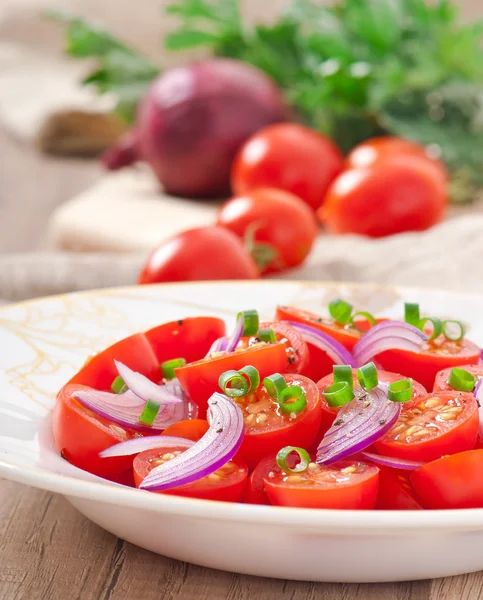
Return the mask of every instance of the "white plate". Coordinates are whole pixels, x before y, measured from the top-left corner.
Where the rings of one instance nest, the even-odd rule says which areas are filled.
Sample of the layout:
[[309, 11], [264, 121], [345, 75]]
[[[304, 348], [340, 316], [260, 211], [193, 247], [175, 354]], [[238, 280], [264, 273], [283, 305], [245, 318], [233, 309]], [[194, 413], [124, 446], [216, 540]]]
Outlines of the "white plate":
[[275, 303], [292, 304], [315, 310], [324, 310], [331, 298], [344, 297], [360, 309], [391, 316], [401, 315], [404, 299], [422, 303], [423, 312], [460, 319], [468, 323], [471, 338], [483, 345], [482, 296], [415, 289], [270, 281], [243, 283], [180, 284], [108, 290], [55, 297], [4, 308], [0, 314], [0, 476], [62, 494], [88, 518], [119, 537], [160, 554], [213, 568], [270, 577], [306, 580], [348, 582], [387, 581], [433, 578], [483, 569], [483, 509], [444, 511], [338, 511], [282, 508], [213, 502], [153, 494], [109, 484], [70, 465], [56, 454], [50, 430], [50, 416], [56, 392], [93, 351], [100, 350], [121, 337], [168, 320], [203, 314], [222, 315], [231, 327], [238, 309], [256, 307], [264, 319], [271, 319]]

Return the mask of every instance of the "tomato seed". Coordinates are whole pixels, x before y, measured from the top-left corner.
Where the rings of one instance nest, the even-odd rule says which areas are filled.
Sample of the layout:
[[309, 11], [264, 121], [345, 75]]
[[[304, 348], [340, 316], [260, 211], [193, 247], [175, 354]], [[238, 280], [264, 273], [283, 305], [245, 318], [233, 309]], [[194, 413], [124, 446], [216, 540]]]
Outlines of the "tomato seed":
[[340, 472], [344, 474], [348, 474], [353, 473], [356, 471], [356, 467], [355, 465], [351, 465], [342, 469]]
[[164, 461], [168, 461], [174, 458], [175, 455], [172, 453], [166, 453], [161, 457]]
[[437, 407], [440, 403], [440, 400], [436, 398], [430, 398], [424, 403], [426, 408], [433, 408]]

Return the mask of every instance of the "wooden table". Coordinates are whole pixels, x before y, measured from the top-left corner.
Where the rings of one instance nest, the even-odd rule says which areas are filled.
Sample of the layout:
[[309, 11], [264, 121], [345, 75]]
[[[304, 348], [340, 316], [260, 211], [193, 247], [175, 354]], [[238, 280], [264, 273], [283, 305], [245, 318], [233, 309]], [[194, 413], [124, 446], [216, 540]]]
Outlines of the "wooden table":
[[[1, 479], [0, 484], [0, 600], [133, 600], [139, 598], [146, 600], [249, 600], [261, 598], [268, 600], [392, 600], [475, 600], [483, 598], [483, 576], [476, 574], [440, 580], [391, 584], [355, 585], [306, 583], [266, 579], [217, 571], [186, 564], [145, 551], [114, 537], [87, 520], [61, 497]], [[49, 214], [56, 205], [94, 182], [101, 175], [96, 165], [87, 162], [57, 161], [40, 157], [28, 149], [14, 144], [0, 131], [0, 252], [33, 250], [40, 241]]]

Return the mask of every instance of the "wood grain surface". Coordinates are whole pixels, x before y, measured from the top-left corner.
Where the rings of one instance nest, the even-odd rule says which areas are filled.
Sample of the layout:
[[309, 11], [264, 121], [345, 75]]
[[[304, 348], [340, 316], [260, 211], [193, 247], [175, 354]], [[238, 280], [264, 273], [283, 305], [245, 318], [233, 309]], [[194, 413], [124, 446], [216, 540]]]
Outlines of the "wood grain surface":
[[[387, 584], [371, 584], [357, 585], [308, 583], [266, 579], [216, 571], [183, 563], [142, 550], [113, 536], [87, 520], [62, 497], [0, 479], [0, 600], [180, 600], [335, 600], [483, 600], [483, 577], [481, 573], [441, 580]], [[40, 157], [28, 149], [15, 144], [0, 132], [0, 252], [31, 250], [39, 243], [50, 212], [56, 205], [94, 182], [101, 175], [96, 165], [86, 162], [59, 161]]]

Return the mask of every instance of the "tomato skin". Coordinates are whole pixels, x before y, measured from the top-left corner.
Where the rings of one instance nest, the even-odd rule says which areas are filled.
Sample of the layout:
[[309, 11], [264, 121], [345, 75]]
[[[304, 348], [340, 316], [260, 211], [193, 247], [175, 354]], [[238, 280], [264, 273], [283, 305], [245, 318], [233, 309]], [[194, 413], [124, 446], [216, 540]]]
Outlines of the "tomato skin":
[[288, 362], [284, 344], [275, 343], [248, 348], [243, 351], [230, 353], [219, 357], [203, 359], [175, 369], [175, 373], [183, 389], [188, 395], [191, 401], [198, 405], [200, 419], [205, 416], [207, 408], [207, 401], [214, 392], [221, 391], [218, 384], [218, 380], [221, 374], [228, 370], [238, 370], [247, 365], [251, 365], [258, 369], [261, 379], [276, 372], [284, 372]]
[[329, 232], [334, 234], [353, 233], [373, 237], [382, 237], [406, 231], [420, 231], [428, 229], [444, 218], [448, 202], [447, 184], [441, 179], [440, 171], [426, 159], [413, 155], [396, 155], [391, 159], [372, 168], [361, 168], [347, 170], [334, 181], [327, 193], [326, 200], [317, 215]]
[[[303, 508], [314, 508], [356, 510], [369, 510], [375, 507], [378, 493], [379, 481], [379, 469], [373, 465], [366, 464], [364, 475], [359, 476], [349, 483], [348, 482], [307, 486], [288, 483], [275, 478], [265, 477], [264, 482], [264, 488], [271, 504], [278, 506], [287, 506]], [[353, 465], [354, 461], [347, 460], [335, 463], [329, 467], [343, 467]]]
[[212, 344], [216, 339], [225, 335], [226, 331], [225, 322], [221, 319], [213, 317], [190, 317], [184, 319], [165, 323], [149, 330], [145, 334], [154, 351], [159, 364], [174, 358], [184, 358], [188, 363], [203, 358], [209, 350]]
[[479, 347], [465, 338], [460, 342], [447, 342], [441, 337], [434, 341], [440, 343], [443, 349], [447, 344], [458, 346], [458, 351], [454, 354], [444, 353], [440, 354], [430, 351], [411, 352], [403, 350], [388, 350], [377, 355], [376, 360], [386, 371], [397, 371], [407, 377], [411, 377], [423, 385], [427, 390], [432, 389], [437, 373], [442, 370], [451, 367], [470, 364], [477, 364], [479, 360], [481, 351]]
[[427, 507], [435, 509], [483, 508], [483, 450], [477, 449], [443, 457], [429, 463], [418, 469], [411, 474], [411, 482], [414, 488]]
[[[164, 491], [154, 493], [210, 500], [230, 502], [241, 502], [246, 488], [248, 475], [248, 469], [246, 465], [240, 457], [236, 456], [231, 459], [238, 468], [235, 474], [229, 476], [227, 480], [213, 483], [209, 481], [197, 481]], [[151, 449], [140, 453], [134, 458], [133, 467], [134, 481], [137, 488], [140, 484], [152, 468], [149, 462], [152, 458], [159, 456], [159, 449]], [[163, 452], [167, 452], [178, 450], [178, 447], [164, 449]]]
[[417, 497], [410, 481], [410, 473], [407, 471], [380, 466], [379, 491], [375, 508], [381, 510], [424, 510], [423, 506]]
[[191, 440], [195, 442], [199, 441], [206, 433], [209, 429], [209, 425], [207, 421], [202, 419], [197, 419], [187, 420], [189, 419], [180, 421], [169, 426], [163, 431], [162, 435], [179, 437]]
[[138, 278], [138, 284], [147, 284], [163, 282], [222, 280], [255, 279], [260, 277], [258, 269], [254, 261], [237, 236], [224, 228], [212, 226], [187, 230], [161, 243], [149, 256]]
[[144, 334], [134, 334], [114, 344], [98, 354], [93, 355], [76, 374], [70, 379], [68, 383], [88, 386], [100, 391], [111, 391], [111, 385], [118, 375], [114, 360], [118, 360], [134, 370], [141, 373], [153, 381], [159, 382], [161, 378], [159, 363], [149, 342]]
[[391, 136], [381, 136], [368, 139], [357, 145], [346, 157], [346, 169], [361, 168], [366, 168], [378, 166], [398, 155], [413, 155], [425, 159], [439, 170], [443, 181], [447, 181], [449, 177], [447, 169], [442, 161], [430, 157], [425, 147], [411, 140], [399, 137]]
[[[453, 367], [449, 367], [451, 368], [444, 369], [438, 372], [435, 379], [433, 389], [434, 392], [443, 391], [452, 391], [453, 389], [447, 382], [451, 371]], [[466, 364], [459, 367], [463, 369], [475, 376], [477, 380], [483, 377], [483, 365], [477, 364]]]
[[309, 352], [307, 344], [297, 330], [287, 324], [275, 321], [276, 322], [265, 322], [260, 324], [260, 329], [265, 328], [272, 328], [278, 341], [287, 340], [284, 342], [287, 349], [290, 348], [294, 350], [289, 358], [288, 363], [285, 369], [285, 373], [301, 373], [309, 359]]
[[[408, 443], [394, 439], [393, 428], [375, 443], [375, 447], [380, 454], [405, 459], [426, 462], [435, 460], [446, 454], [454, 454], [474, 448], [478, 434], [479, 424], [478, 406], [473, 394], [461, 392], [438, 392], [419, 397], [418, 402], [414, 406], [407, 409], [406, 413], [418, 410], [420, 414], [425, 414], [424, 410], [418, 408], [428, 400], [434, 398], [439, 399], [444, 403], [456, 399], [463, 408], [462, 412], [452, 421], [443, 421], [444, 425], [439, 426], [440, 432], [434, 438]], [[395, 427], [400, 423], [399, 419]]]
[[259, 188], [242, 195], [233, 197], [222, 206], [218, 214], [217, 224], [228, 229], [244, 240], [248, 233], [253, 229], [253, 238], [255, 242], [255, 252], [254, 256], [256, 261], [256, 242], [267, 245], [272, 249], [275, 255], [266, 265], [260, 264], [261, 273], [271, 273], [298, 266], [305, 260], [311, 249], [319, 229], [311, 209], [297, 197], [285, 191], [272, 188]]
[[111, 479], [131, 468], [133, 457], [117, 457], [103, 458], [99, 457], [99, 452], [117, 443], [130, 439], [135, 432], [115, 424], [115, 428], [110, 428], [110, 422], [102, 417], [93, 414], [82, 406], [78, 401], [72, 398], [72, 394], [76, 391], [90, 388], [86, 386], [75, 384], [68, 384], [59, 391], [53, 413], [53, 437], [58, 451], [72, 464], [95, 475]]
[[302, 199], [315, 211], [323, 202], [329, 185], [342, 170], [344, 165], [344, 160], [340, 151], [330, 139], [303, 126], [293, 123], [284, 123], [266, 127], [255, 134], [248, 140], [239, 152], [233, 164], [231, 183], [235, 195], [244, 194], [254, 189], [268, 186], [288, 191]]
[[270, 431], [257, 431], [252, 428], [245, 428], [245, 435], [239, 452], [251, 470], [267, 455], [275, 455], [282, 448], [286, 446], [305, 447], [310, 447], [315, 439], [320, 427], [321, 410], [318, 390], [314, 382], [300, 375], [284, 375], [287, 385], [301, 385], [306, 393], [307, 406], [301, 414], [291, 423], [282, 422]]

